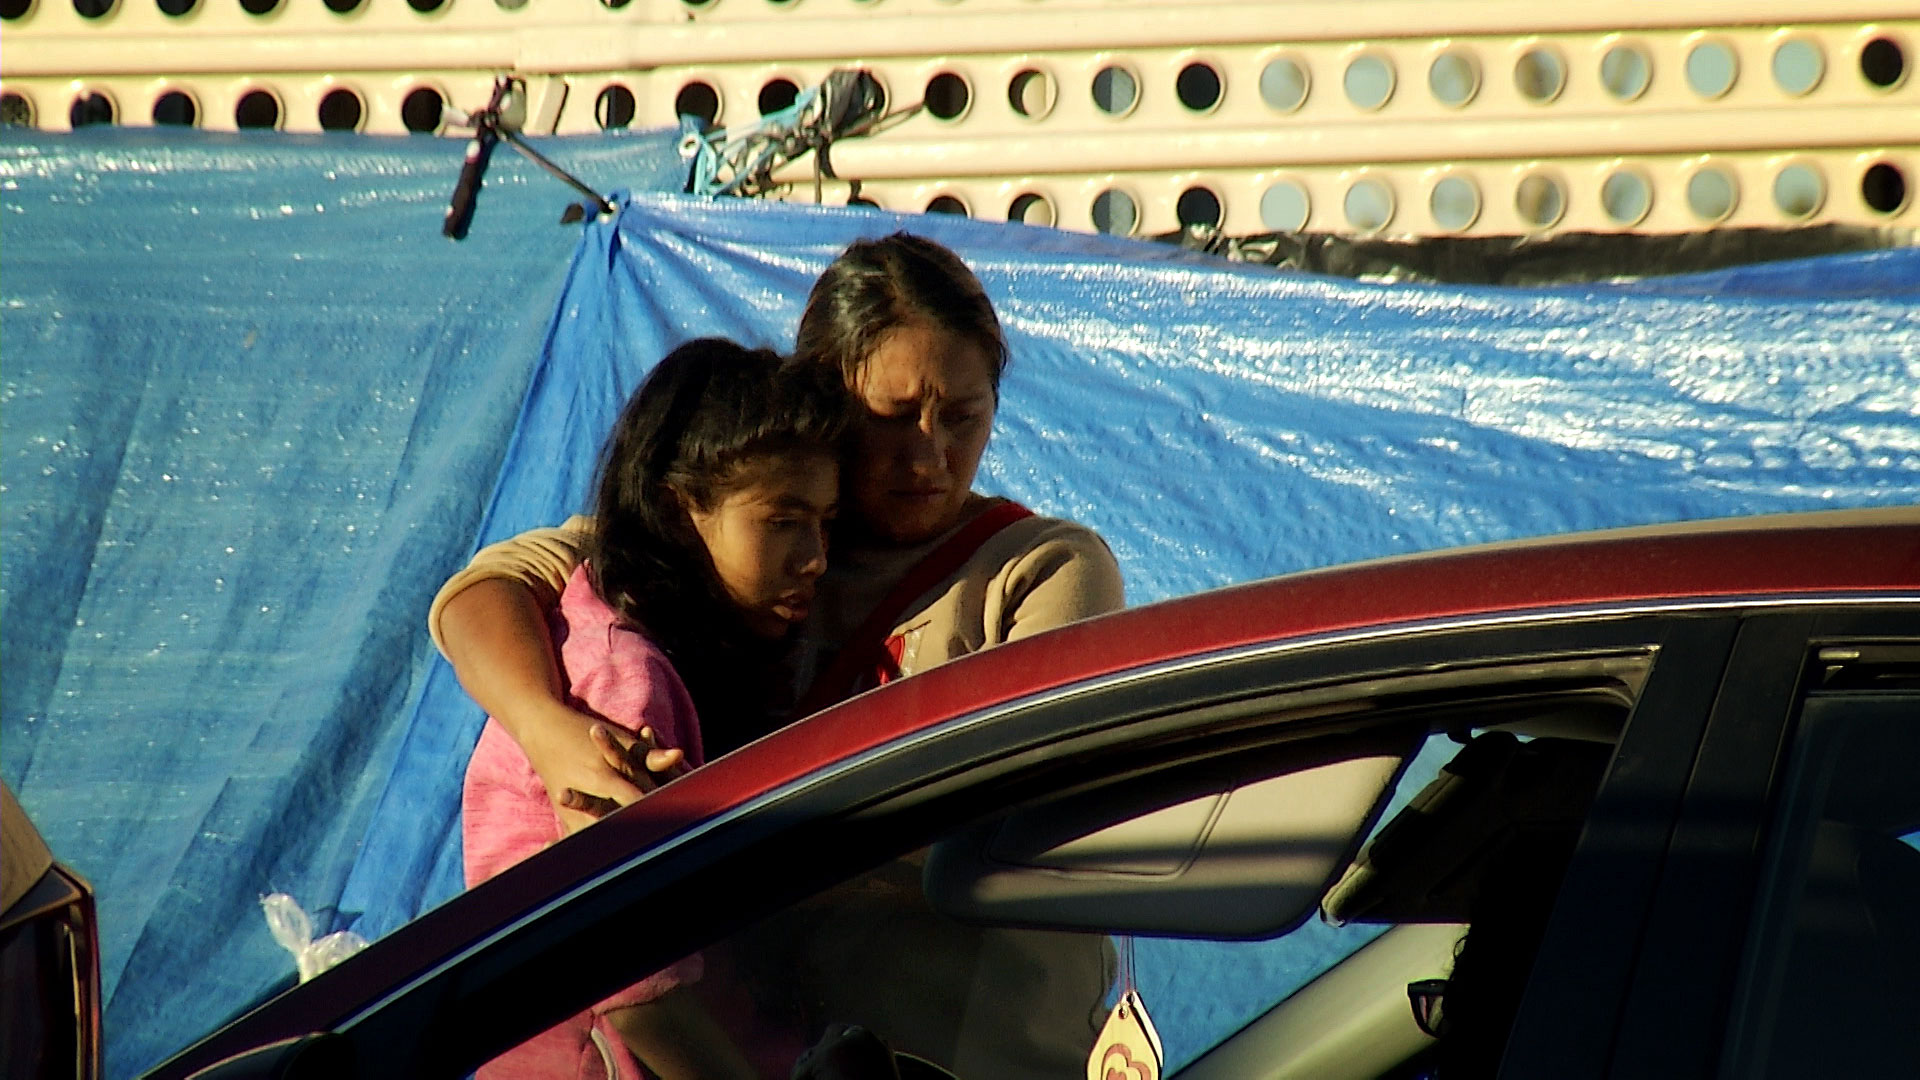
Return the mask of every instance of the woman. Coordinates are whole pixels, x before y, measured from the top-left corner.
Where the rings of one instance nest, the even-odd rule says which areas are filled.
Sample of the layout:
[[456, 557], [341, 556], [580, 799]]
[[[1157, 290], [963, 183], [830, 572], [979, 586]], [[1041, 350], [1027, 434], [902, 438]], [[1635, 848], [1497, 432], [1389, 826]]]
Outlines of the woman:
[[[901, 233], [851, 245], [817, 280], [801, 318], [795, 357], [836, 367], [862, 405], [843, 479], [841, 526], [804, 635], [796, 715], [814, 711], [890, 677], [913, 674], [961, 655], [1121, 607], [1124, 598], [1117, 564], [1099, 536], [1074, 523], [1028, 514], [1017, 505], [971, 492], [972, 481], [990, 435], [1007, 351], [997, 318], [978, 280], [952, 252], [929, 240]], [[592, 523], [577, 517], [558, 529], [537, 530], [482, 550], [435, 598], [429, 627], [465, 689], [519, 741], [570, 829], [640, 796], [649, 779], [617, 770], [591, 736], [592, 719], [565, 706], [543, 617], [579, 560]], [[671, 765], [673, 757], [655, 753], [650, 763], [658, 773]]]

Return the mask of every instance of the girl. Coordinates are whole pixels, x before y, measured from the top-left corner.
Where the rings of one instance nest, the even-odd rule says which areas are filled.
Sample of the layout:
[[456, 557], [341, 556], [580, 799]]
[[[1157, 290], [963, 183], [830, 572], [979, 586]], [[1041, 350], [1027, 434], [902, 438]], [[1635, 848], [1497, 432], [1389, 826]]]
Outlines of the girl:
[[[549, 625], [559, 662], [557, 690], [569, 708], [657, 745], [668, 756], [658, 764], [700, 765], [709, 753], [724, 753], [761, 733], [773, 704], [788, 695], [779, 664], [791, 630], [806, 617], [826, 561], [826, 528], [837, 502], [839, 440], [849, 413], [845, 390], [813, 367], [781, 367], [779, 357], [713, 338], [682, 345], [659, 363], [628, 402], [602, 452], [593, 529], [585, 541], [585, 561], [568, 577]], [[660, 1076], [680, 1075], [682, 1060], [725, 1063], [730, 1055], [722, 1040], [691, 1040], [686, 1006], [664, 1025], [660, 1013], [676, 1009], [675, 988], [700, 977], [698, 956], [653, 975], [483, 1067], [482, 1077], [637, 1077], [636, 1055]], [[467, 885], [475, 885], [560, 838], [565, 832], [527, 753], [497, 720], [489, 719], [467, 767], [462, 822]], [[651, 1037], [663, 1027], [676, 1029], [672, 1040]]]

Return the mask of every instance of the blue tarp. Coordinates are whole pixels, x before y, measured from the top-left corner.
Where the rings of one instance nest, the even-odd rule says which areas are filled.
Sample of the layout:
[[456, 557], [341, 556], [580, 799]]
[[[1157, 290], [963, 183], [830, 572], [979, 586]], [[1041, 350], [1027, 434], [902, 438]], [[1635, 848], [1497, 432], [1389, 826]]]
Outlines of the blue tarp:
[[[979, 271], [1002, 314], [1015, 352], [980, 488], [1095, 526], [1116, 549], [1134, 602], [1332, 562], [1573, 529], [1761, 512], [1920, 501], [1920, 250], [1837, 257], [1628, 285], [1519, 290], [1371, 285], [1227, 265], [1155, 245], [947, 218], [635, 194], [615, 222], [556, 229], [566, 191], [503, 153], [464, 246], [437, 236], [456, 153], [441, 142], [112, 134], [0, 143], [4, 206], [0, 522], [0, 768], [61, 856], [91, 878], [101, 896], [111, 1075], [153, 1064], [287, 976], [256, 909], [259, 893], [289, 890], [331, 926], [380, 935], [458, 888], [458, 780], [480, 720], [426, 643], [421, 620], [434, 587], [477, 545], [580, 509], [595, 450], [618, 405], [653, 359], [683, 337], [716, 333], [771, 346], [788, 344], [809, 281], [849, 239], [910, 227], [952, 245]], [[557, 153], [591, 180], [655, 192], [676, 187], [681, 165], [666, 134], [569, 144]]]

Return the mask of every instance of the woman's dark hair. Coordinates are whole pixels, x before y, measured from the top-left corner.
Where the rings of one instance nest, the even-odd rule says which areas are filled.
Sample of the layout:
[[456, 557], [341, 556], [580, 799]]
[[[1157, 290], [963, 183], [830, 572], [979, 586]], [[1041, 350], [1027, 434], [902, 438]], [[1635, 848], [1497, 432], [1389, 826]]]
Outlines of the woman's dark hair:
[[595, 506], [595, 528], [586, 549], [591, 580], [600, 598], [662, 648], [691, 692], [709, 755], [721, 754], [767, 731], [776, 647], [753, 636], [728, 598], [687, 512], [691, 508], [706, 510], [779, 465], [775, 458], [814, 452], [836, 461], [852, 407], [845, 386], [819, 366], [787, 363], [770, 350], [750, 350], [727, 340], [708, 338], [682, 344], [658, 363], [627, 402], [601, 452]]
[[811, 290], [797, 333], [795, 355], [800, 361], [824, 364], [838, 371], [848, 385], [856, 385], [862, 365], [890, 331], [919, 322], [974, 344], [990, 359], [995, 393], [1008, 355], [1000, 324], [979, 280], [952, 251], [933, 241], [902, 232], [879, 239], [853, 242], [820, 276]]

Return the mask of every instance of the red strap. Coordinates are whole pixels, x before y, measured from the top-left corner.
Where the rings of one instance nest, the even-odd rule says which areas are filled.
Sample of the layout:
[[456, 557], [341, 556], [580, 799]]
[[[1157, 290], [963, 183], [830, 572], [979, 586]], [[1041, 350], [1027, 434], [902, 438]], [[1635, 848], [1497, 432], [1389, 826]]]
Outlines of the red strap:
[[862, 678], [872, 677], [882, 684], [898, 677], [904, 642], [890, 635], [910, 604], [961, 568], [987, 540], [1015, 522], [1033, 515], [1031, 511], [1016, 503], [1004, 500], [976, 516], [945, 542], [915, 565], [887, 595], [822, 671], [794, 711], [796, 716], [809, 715], [849, 697], [859, 689]]

